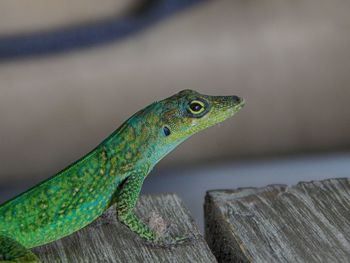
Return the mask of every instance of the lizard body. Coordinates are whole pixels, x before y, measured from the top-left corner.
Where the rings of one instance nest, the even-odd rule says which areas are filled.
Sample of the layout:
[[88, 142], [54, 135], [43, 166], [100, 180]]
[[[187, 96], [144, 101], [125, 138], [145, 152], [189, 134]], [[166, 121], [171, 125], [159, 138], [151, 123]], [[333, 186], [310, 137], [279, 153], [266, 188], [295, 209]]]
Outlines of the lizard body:
[[199, 131], [223, 121], [236, 113], [244, 104], [243, 100], [235, 96], [206, 96], [190, 90], [185, 90], [166, 99], [152, 104], [136, 113], [98, 146], [89, 153], [54, 176], [3, 204], [0, 207], [0, 262], [41, 262], [29, 249], [64, 237], [86, 226], [97, 218], [115, 202], [116, 206], [118, 219], [141, 237], [150, 241], [157, 240], [156, 234], [135, 215], [132, 211], [137, 201], [144, 179], [156, 164], [166, 155], [178, 145], [192, 135]]

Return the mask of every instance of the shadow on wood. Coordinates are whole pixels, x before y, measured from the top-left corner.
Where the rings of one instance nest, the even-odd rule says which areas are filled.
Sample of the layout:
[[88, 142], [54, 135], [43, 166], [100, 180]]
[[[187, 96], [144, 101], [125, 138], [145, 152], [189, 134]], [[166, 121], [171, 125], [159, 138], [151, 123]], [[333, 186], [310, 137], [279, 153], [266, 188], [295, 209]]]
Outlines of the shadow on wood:
[[175, 195], [167, 194], [169, 195], [143, 196], [139, 200], [136, 211], [142, 218], [147, 218], [152, 212], [156, 212], [167, 221], [171, 223], [173, 235], [189, 235], [194, 238], [190, 242], [170, 248], [162, 248], [152, 247], [146, 244], [127, 228], [116, 220], [113, 207], [109, 210], [100, 218], [92, 224], [77, 232], [65, 238], [41, 247], [35, 248], [34, 251], [40, 258], [43, 262], [52, 263], [101, 262], [177, 262], [216, 262], [215, 258], [209, 249], [190, 216], [189, 212], [184, 206], [180, 199]]
[[207, 192], [205, 205], [206, 237], [209, 246], [219, 262], [350, 262], [350, 179], [330, 179], [322, 181], [304, 182], [299, 183], [295, 186], [289, 187], [285, 185], [272, 185], [262, 188], [246, 188], [234, 190], [217, 190]]

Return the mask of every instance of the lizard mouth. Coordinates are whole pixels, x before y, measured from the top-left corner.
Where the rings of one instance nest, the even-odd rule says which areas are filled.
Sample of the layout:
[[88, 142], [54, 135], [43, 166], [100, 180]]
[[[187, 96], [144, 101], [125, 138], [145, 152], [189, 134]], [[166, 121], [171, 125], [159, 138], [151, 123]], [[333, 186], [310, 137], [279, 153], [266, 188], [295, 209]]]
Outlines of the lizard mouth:
[[245, 100], [241, 98], [240, 102], [238, 102], [240, 103], [234, 106], [234, 111], [236, 112], [243, 108], [245, 105]]
[[245, 100], [241, 98], [239, 98], [239, 101], [236, 101], [230, 105], [228, 105], [226, 106], [226, 110], [221, 110], [221, 112], [215, 117], [214, 118], [214, 124], [222, 122], [236, 114], [239, 111], [243, 108], [245, 104]]
[[231, 103], [232, 104], [227, 107], [231, 114], [233, 115], [239, 111], [239, 110], [243, 108], [245, 104], [245, 100], [242, 98], [240, 98], [236, 97], [239, 99], [237, 99]]
[[243, 98], [239, 98], [239, 100], [233, 103], [235, 104], [231, 107], [231, 108], [233, 112], [233, 114], [237, 113], [240, 110], [245, 106], [245, 100]]

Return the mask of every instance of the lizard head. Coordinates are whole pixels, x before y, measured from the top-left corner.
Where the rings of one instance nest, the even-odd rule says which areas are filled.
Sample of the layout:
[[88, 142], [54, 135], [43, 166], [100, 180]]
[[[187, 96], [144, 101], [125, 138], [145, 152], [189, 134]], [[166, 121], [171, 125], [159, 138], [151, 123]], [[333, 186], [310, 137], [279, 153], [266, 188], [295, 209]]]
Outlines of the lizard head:
[[192, 135], [202, 130], [219, 123], [229, 118], [239, 111], [244, 105], [244, 100], [236, 96], [214, 96], [204, 95], [191, 90], [184, 90], [170, 97], [152, 104], [137, 113], [127, 121], [127, 136], [123, 137], [129, 141], [124, 147], [130, 147], [126, 150], [134, 154], [136, 159], [147, 160], [154, 165], [161, 159], [178, 145]]
[[163, 135], [163, 140], [165, 144], [170, 144], [179, 140], [181, 141], [198, 132], [221, 122], [231, 117], [241, 109], [244, 105], [244, 100], [236, 96], [214, 96], [204, 95], [192, 90], [184, 90], [164, 100], [159, 102], [162, 106], [162, 110], [160, 114], [162, 127], [160, 128]]

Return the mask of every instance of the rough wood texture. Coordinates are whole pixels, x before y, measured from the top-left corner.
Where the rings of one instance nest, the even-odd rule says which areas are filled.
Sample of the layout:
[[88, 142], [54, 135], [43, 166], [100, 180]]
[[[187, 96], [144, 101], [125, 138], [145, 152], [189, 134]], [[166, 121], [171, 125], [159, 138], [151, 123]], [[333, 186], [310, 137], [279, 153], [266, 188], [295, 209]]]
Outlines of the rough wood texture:
[[350, 179], [329, 179], [324, 181], [302, 182], [292, 187], [284, 185], [273, 185], [262, 188], [246, 188], [235, 190], [223, 190], [211, 191], [207, 193], [205, 206], [206, 236], [208, 243], [219, 262], [350, 262]]
[[189, 235], [194, 238], [190, 242], [171, 248], [166, 248], [152, 247], [146, 244], [137, 237], [123, 225], [116, 221], [114, 215], [114, 209], [112, 208], [103, 216], [94, 223], [72, 235], [63, 239], [33, 250], [40, 257], [43, 262], [54, 263], [89, 262], [93, 263], [100, 262], [183, 262], [216, 262], [215, 258], [211, 252], [180, 199], [175, 195], [170, 195], [148, 196], [142, 196], [139, 201], [136, 212], [145, 219], [153, 212], [157, 213], [168, 222], [171, 222], [170, 227], [170, 232], [180, 235]]

